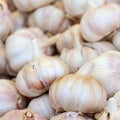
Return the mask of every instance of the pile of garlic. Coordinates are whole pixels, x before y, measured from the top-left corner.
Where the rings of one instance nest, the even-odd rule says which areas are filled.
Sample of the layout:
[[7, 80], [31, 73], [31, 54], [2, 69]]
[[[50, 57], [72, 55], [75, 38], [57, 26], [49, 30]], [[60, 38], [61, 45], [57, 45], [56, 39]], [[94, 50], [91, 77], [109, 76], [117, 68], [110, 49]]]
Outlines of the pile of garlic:
[[120, 0], [44, 0], [0, 0], [0, 74], [0, 120], [119, 120], [120, 94], [120, 69], [119, 71], [120, 63]]

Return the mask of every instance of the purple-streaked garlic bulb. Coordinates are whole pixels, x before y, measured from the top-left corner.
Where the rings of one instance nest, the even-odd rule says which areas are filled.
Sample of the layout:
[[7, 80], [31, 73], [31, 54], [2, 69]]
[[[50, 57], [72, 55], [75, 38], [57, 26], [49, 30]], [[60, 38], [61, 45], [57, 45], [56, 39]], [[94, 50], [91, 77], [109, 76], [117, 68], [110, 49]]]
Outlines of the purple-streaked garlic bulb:
[[36, 9], [50, 4], [51, 3], [55, 1], [56, 0], [25, 0], [27, 1], [21, 0], [13, 0], [14, 3], [17, 8], [21, 11], [27, 12], [31, 12]]
[[47, 45], [44, 44], [44, 40], [45, 42], [47, 38], [48, 40], [48, 38], [42, 31], [37, 28], [23, 28], [25, 29], [21, 29], [15, 32], [7, 38], [6, 43], [5, 50], [6, 48], [6, 55], [10, 69], [16, 73], [27, 63], [31, 61], [35, 56], [34, 57], [33, 44], [32, 40], [36, 39], [36, 40], [39, 45], [40, 49], [39, 48], [40, 52], [42, 52], [48, 55], [50, 55], [54, 52], [53, 51], [52, 47], [49, 47], [49, 44], [52, 42], [47, 43]]
[[86, 113], [94, 113], [102, 110], [106, 104], [107, 97], [106, 92], [102, 85], [100, 84], [94, 79], [88, 76], [82, 76], [78, 74], [70, 74], [68, 75], [67, 75], [54, 81], [50, 87], [49, 92], [50, 102], [53, 108], [58, 112], [65, 110], [66, 111], [72, 111]]
[[47, 120], [44, 118], [45, 117], [40, 114], [32, 111], [33, 110], [26, 109], [22, 109], [24, 110], [14, 110], [10, 111], [4, 115], [4, 116], [0, 118], [0, 120]]
[[83, 116], [76, 112], [63, 112], [65, 113], [61, 113], [57, 115], [52, 117], [50, 120], [95, 120], [93, 118], [89, 118], [85, 116]]
[[120, 85], [120, 69], [119, 71], [120, 63], [120, 52], [113, 50], [115, 51], [109, 51], [105, 53], [102, 54], [91, 61], [83, 65], [77, 73], [83, 75], [88, 75], [95, 79], [104, 86], [105, 90], [106, 90], [107, 94], [108, 97], [113, 96], [120, 88], [119, 83]]
[[[51, 5], [47, 5], [49, 6], [42, 7], [36, 10], [32, 13], [31, 14], [28, 18], [28, 22], [29, 26], [34, 27], [39, 27], [42, 31], [46, 32], [50, 32], [52, 34], [57, 34], [57, 33], [65, 31], [69, 26], [70, 24], [69, 20], [66, 17], [65, 19], [65, 15], [64, 12], [60, 9], [59, 9]], [[50, 14], [51, 13], [53, 14]]]
[[14, 30], [14, 20], [13, 20], [11, 12], [9, 10], [7, 5], [5, 1], [0, 1], [0, 38], [4, 43], [6, 39]]
[[33, 110], [35, 112], [37, 112], [43, 115], [46, 119], [50, 119], [54, 114], [55, 116], [55, 111], [52, 107], [50, 103], [48, 94], [44, 94], [44, 95], [38, 97], [31, 100], [27, 108]]
[[[98, 7], [92, 8], [85, 13], [81, 19], [80, 24], [80, 28], [81, 34], [86, 41], [93, 42], [101, 40], [103, 38], [120, 27], [120, 6], [116, 4], [110, 3], [108, 3], [104, 5]], [[113, 20], [114, 17], [114, 22]]]
[[27, 101], [25, 97], [21, 96], [19, 92], [17, 90], [16, 86], [14, 82], [6, 79], [0, 79], [0, 116], [4, 115], [5, 113], [11, 110], [16, 109], [22, 109], [26, 107], [26, 105]]
[[12, 15], [15, 22], [15, 27], [14, 31], [27, 27], [27, 20], [28, 14], [17, 10], [13, 12]]
[[44, 54], [40, 53], [38, 49], [39, 49], [38, 45], [36, 40], [33, 40], [33, 50], [35, 54], [36, 57], [30, 62], [27, 64], [18, 72], [16, 80], [16, 84], [18, 89], [21, 94], [26, 96], [29, 97], [34, 97], [38, 96], [42, 94], [49, 89], [49, 88], [53, 81], [54, 81], [58, 78], [62, 76], [67, 75], [69, 72], [68, 66], [64, 63], [60, 57], [56, 56], [47, 56]]
[[63, 0], [64, 6], [67, 13], [67, 14], [71, 16], [80, 18], [87, 10], [93, 6], [99, 6], [105, 4], [105, 0], [97, 0], [97, 3], [96, 0], [66, 0], [68, 1], [64, 0]]

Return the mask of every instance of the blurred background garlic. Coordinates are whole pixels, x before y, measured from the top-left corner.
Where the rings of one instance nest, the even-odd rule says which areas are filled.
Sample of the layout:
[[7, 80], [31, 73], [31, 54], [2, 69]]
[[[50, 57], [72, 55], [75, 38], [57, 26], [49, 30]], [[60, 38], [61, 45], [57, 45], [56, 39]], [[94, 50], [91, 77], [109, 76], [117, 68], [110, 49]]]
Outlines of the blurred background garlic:
[[106, 92], [102, 86], [101, 84], [100, 84], [94, 79], [88, 76], [81, 76], [78, 74], [71, 74], [67, 75], [54, 81], [50, 87], [49, 92], [50, 102], [52, 106], [57, 112], [65, 110], [66, 111], [73, 111], [85, 113], [94, 113], [102, 110], [106, 104], [107, 97]]
[[54, 114], [55, 116], [55, 111], [52, 107], [50, 103], [48, 94], [45, 94], [41, 96], [33, 99], [31, 100], [27, 108], [33, 110], [35, 112], [37, 112], [43, 115], [46, 119], [50, 119]]
[[46, 53], [44, 54], [51, 55], [53, 52], [53, 48], [48, 46], [50, 45], [48, 44], [51, 44], [51, 41], [46, 44], [48, 45], [44, 44], [44, 41], [49, 38], [42, 32], [42, 31], [37, 28], [23, 28], [25, 29], [21, 29], [15, 32], [8, 37], [6, 41], [6, 46], [5, 46], [6, 51], [6, 55], [8, 62], [8, 64], [11, 70], [14, 71], [15, 74], [27, 63], [31, 61], [35, 56], [34, 55], [32, 40], [35, 39], [36, 39], [38, 44], [39, 44], [40, 50], [39, 48], [40, 52]]
[[10, 12], [6, 3], [4, 0], [1, 0], [0, 3], [0, 38], [4, 43], [6, 39], [14, 30], [14, 20], [13, 20], [11, 12]]
[[118, 50], [120, 51], [120, 31], [116, 32], [115, 32], [113, 36], [112, 41], [113, 44], [117, 49]]
[[86, 75], [90, 76], [100, 82], [104, 87], [107, 93], [108, 98], [109, 97], [114, 95], [120, 88], [119, 83], [120, 85], [120, 72], [119, 68], [120, 64], [120, 52], [113, 50], [114, 51], [109, 51], [105, 53], [104, 53], [91, 61], [83, 65], [77, 73], [81, 75]]
[[[92, 8], [85, 13], [81, 19], [80, 24], [80, 28], [81, 34], [86, 41], [93, 42], [101, 40], [103, 38], [120, 27], [120, 9], [119, 5], [111, 3], [108, 3], [104, 5], [98, 7]], [[114, 17], [114, 22], [113, 20]]]
[[21, 11], [27, 12], [31, 12], [36, 9], [50, 4], [51, 3], [55, 1], [56, 0], [25, 0], [27, 1], [21, 0], [13, 0], [14, 5]]
[[[70, 24], [69, 20], [66, 17], [65, 19], [65, 14], [63, 10], [62, 12], [62, 10], [51, 5], [47, 5], [49, 6], [42, 7], [36, 10], [32, 13], [31, 14], [28, 18], [28, 22], [29, 26], [34, 27], [39, 27], [42, 31], [47, 32], [49, 32], [54, 35], [55, 34], [62, 32], [66, 30]], [[51, 13], [53, 14], [50, 14]]]
[[27, 27], [27, 20], [28, 14], [17, 10], [13, 12], [12, 15], [15, 22], [15, 27], [14, 31]]
[[108, 0], [108, 2], [112, 2], [118, 4], [120, 4], [120, 0]]
[[66, 0], [68, 1], [64, 0], [63, 0], [64, 6], [66, 11], [68, 15], [79, 18], [81, 18], [81, 17], [87, 10], [93, 6], [99, 6], [105, 4], [105, 0], [97, 0], [97, 2], [94, 0]]
[[0, 79], [0, 116], [4, 115], [5, 113], [11, 110], [18, 109], [22, 109], [26, 107], [27, 101], [25, 97], [21, 96], [19, 92], [17, 90], [16, 86], [14, 82], [6, 79]]
[[34, 97], [38, 96], [42, 94], [49, 89], [49, 88], [53, 81], [60, 77], [64, 75], [67, 75], [69, 72], [68, 66], [64, 63], [61, 58], [57, 56], [51, 57], [53, 56], [46, 56], [46, 55], [39, 52], [39, 48], [36, 40], [32, 40], [33, 44], [33, 51], [36, 57], [30, 62], [23, 67], [19, 72], [17, 75], [16, 82], [17, 87], [21, 94], [22, 94], [28, 97]]
[[63, 112], [65, 113], [61, 113], [57, 115], [52, 117], [50, 120], [95, 120], [93, 118], [89, 118], [85, 116], [78, 114], [80, 113], [74, 112]]
[[45, 117], [41, 115], [41, 114], [33, 112], [33, 111], [28, 109], [24, 109], [22, 110], [14, 110], [10, 111], [0, 118], [0, 120], [47, 120], [44, 118]]

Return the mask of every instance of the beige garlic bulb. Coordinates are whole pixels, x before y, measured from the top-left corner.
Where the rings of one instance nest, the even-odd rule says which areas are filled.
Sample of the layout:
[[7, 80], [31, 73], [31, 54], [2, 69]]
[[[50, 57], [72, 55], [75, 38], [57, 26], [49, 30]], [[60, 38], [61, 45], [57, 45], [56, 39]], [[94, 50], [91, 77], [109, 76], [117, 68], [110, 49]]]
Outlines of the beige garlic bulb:
[[100, 84], [94, 79], [88, 76], [81, 76], [78, 74], [70, 74], [63, 77], [54, 81], [50, 87], [49, 91], [50, 101], [51, 104], [56, 111], [63, 111], [61, 110], [70, 111], [75, 111], [85, 113], [94, 113], [102, 110], [106, 103], [107, 95], [106, 97], [106, 92], [102, 86], [101, 84]]
[[[86, 41], [93, 42], [101, 40], [103, 38], [108, 35], [112, 32], [116, 30], [116, 29], [120, 27], [120, 9], [119, 5], [111, 3], [107, 3], [107, 4], [97, 7], [91, 9], [86, 12], [83, 16], [80, 22], [80, 28], [81, 34]], [[114, 17], [114, 22], [113, 20]]]
[[32, 41], [33, 39], [37, 39], [41, 51], [48, 55], [51, 55], [53, 51], [53, 49], [48, 45], [52, 42], [50, 42], [46, 45], [44, 44], [44, 40], [48, 39], [48, 38], [42, 31], [37, 28], [23, 28], [25, 29], [21, 29], [15, 32], [7, 38], [6, 43], [6, 55], [8, 62], [9, 67], [10, 65], [10, 69], [16, 73], [27, 63], [31, 61], [34, 57], [34, 54]]
[[15, 21], [15, 27], [14, 31], [27, 27], [27, 20], [28, 14], [17, 10], [12, 13], [13, 18]]
[[57, 115], [52, 117], [50, 120], [94, 120], [94, 119], [83, 116], [76, 112], [63, 112], [65, 113], [61, 113]]
[[17, 90], [16, 86], [14, 82], [6, 79], [0, 79], [0, 116], [4, 115], [5, 113], [11, 110], [16, 109], [22, 109], [26, 107], [26, 102], [27, 102], [25, 97], [21, 96], [19, 92]]
[[33, 110], [35, 112], [37, 112], [43, 115], [46, 119], [50, 119], [54, 114], [55, 116], [55, 112], [50, 103], [48, 94], [45, 94], [41, 96], [33, 99], [31, 100], [27, 108]]
[[47, 120], [44, 118], [45, 117], [41, 115], [41, 114], [33, 112], [33, 111], [28, 109], [24, 109], [22, 110], [14, 110], [10, 111], [0, 118], [0, 120]]
[[[65, 31], [68, 27], [70, 23], [66, 17], [65, 19], [65, 15], [63, 11], [62, 10], [55, 7], [51, 5], [47, 5], [49, 6], [42, 7], [36, 10], [32, 13], [31, 14], [28, 18], [28, 22], [29, 26], [33, 26], [31, 27], [35, 26], [38, 27], [45, 32], [50, 32], [52, 34], [57, 34], [57, 33]], [[50, 14], [51, 13], [53, 14]]]
[[60, 57], [54, 56], [55, 57], [49, 56], [47, 56], [39, 52], [39, 48], [36, 40], [32, 40], [33, 44], [33, 50], [35, 54], [36, 57], [32, 61], [27, 64], [19, 71], [17, 75], [16, 82], [17, 87], [21, 94], [22, 94], [28, 97], [34, 97], [38, 96], [42, 94], [49, 89], [49, 88], [53, 81], [60, 77], [64, 75], [67, 75], [69, 72], [68, 66], [64, 63]]
[[120, 81], [119, 77], [120, 73], [119, 69], [120, 63], [120, 52], [113, 50], [115, 51], [109, 51], [105, 53], [104, 53], [91, 61], [83, 65], [77, 73], [81, 74], [82, 75], [88, 75], [100, 82], [104, 87], [107, 93], [108, 98], [109, 97], [114, 95], [120, 88], [119, 83], [120, 85]]
[[5, 1], [1, 0], [0, 3], [0, 38], [4, 43], [6, 39], [9, 35], [10, 34], [13, 32], [14, 28], [14, 20], [13, 20], [11, 12], [9, 10], [7, 5]]
[[116, 32], [113, 36], [112, 41], [113, 44], [117, 49], [118, 50], [120, 51], [120, 31]]
[[94, 0], [66, 0], [68, 1], [64, 0], [63, 0], [64, 6], [67, 13], [67, 14], [71, 16], [80, 18], [87, 10], [93, 6], [97, 6], [105, 4], [105, 0], [96, 0], [98, 1]]

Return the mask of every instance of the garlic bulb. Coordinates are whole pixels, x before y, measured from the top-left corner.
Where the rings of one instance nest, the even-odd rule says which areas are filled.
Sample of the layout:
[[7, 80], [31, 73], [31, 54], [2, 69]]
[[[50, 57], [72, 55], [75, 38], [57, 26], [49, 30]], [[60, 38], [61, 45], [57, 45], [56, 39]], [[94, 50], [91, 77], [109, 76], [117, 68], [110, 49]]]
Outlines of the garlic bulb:
[[50, 120], [93, 120], [95, 119], [85, 117], [76, 112], [66, 112], [62, 113], [52, 117]]
[[18, 91], [17, 92], [16, 86], [14, 82], [6, 79], [0, 79], [0, 116], [4, 115], [5, 113], [11, 110], [16, 109], [22, 109], [26, 107], [26, 102], [27, 102], [25, 97], [21, 96]]
[[[6, 41], [6, 55], [8, 62], [9, 67], [10, 65], [10, 69], [16, 73], [27, 63], [31, 61], [35, 56], [34, 55], [32, 40], [35, 39], [37, 39], [38, 45], [39, 43], [40, 50], [44, 52], [45, 54], [50, 55], [52, 54], [53, 50], [49, 45], [51, 42], [49, 42], [45, 47], [44, 44], [44, 39], [48, 39], [48, 38], [42, 31], [37, 28], [23, 28], [25, 29], [21, 29], [17, 31], [8, 37]], [[47, 46], [49, 47], [46, 47]]]
[[120, 51], [120, 31], [116, 32], [113, 36], [112, 41], [113, 44], [117, 49], [118, 50]]
[[[98, 7], [92, 8], [85, 13], [81, 19], [80, 24], [80, 28], [81, 34], [86, 41], [93, 42], [101, 40], [101, 39], [117, 29], [118, 28], [120, 27], [120, 9], [119, 5], [111, 3], [109, 3]], [[114, 17], [114, 22], [113, 20]]]
[[5, 1], [0, 1], [0, 38], [4, 43], [9, 34], [13, 32], [14, 28], [14, 22], [11, 14], [9, 10]]
[[22, 94], [29, 97], [34, 97], [38, 96], [42, 94], [49, 89], [50, 86], [53, 81], [60, 77], [69, 73], [68, 66], [59, 58], [61, 57], [55, 57], [47, 56], [39, 52], [39, 48], [36, 40], [32, 40], [33, 44], [33, 50], [35, 54], [36, 57], [30, 62], [23, 67], [19, 72], [16, 79], [16, 83], [17, 87], [21, 94]]
[[25, 0], [27, 1], [21, 0], [13, 0], [14, 3], [17, 8], [21, 11], [28, 12], [32, 12], [34, 10], [43, 6], [49, 5], [51, 3], [55, 1], [56, 0]]
[[50, 103], [48, 94], [45, 94], [41, 96], [33, 99], [31, 100], [27, 108], [33, 110], [35, 112], [37, 112], [43, 115], [46, 119], [50, 119], [54, 114], [55, 116], [55, 112]]
[[[50, 5], [43, 7], [36, 10], [32, 13], [31, 14], [28, 18], [28, 22], [29, 26], [34, 27], [32, 26], [38, 27], [45, 32], [50, 32], [52, 34], [57, 34], [57, 33], [65, 31], [68, 27], [70, 23], [66, 17], [65, 19], [65, 15], [63, 11], [62, 10], [55, 7], [51, 5]], [[50, 14], [51, 13], [53, 14]]]
[[63, 0], [64, 6], [67, 13], [68, 14], [74, 17], [78, 17], [79, 18], [90, 8], [95, 5], [95, 6], [99, 6], [105, 4], [105, 0], [97, 0], [97, 2], [94, 0], [69, 0], [65, 1], [67, 0]]
[[119, 68], [120, 64], [120, 52], [113, 50], [115, 51], [109, 51], [101, 55], [89, 62], [83, 65], [77, 73], [83, 75], [88, 75], [100, 82], [104, 87], [107, 93], [108, 98], [109, 97], [114, 95], [120, 88], [119, 83], [120, 85], [120, 72]]
[[21, 12], [17, 10], [12, 13], [13, 18], [15, 21], [15, 30], [14, 28], [15, 31], [23, 28], [27, 27], [27, 16], [29, 15], [23, 12]]
[[102, 110], [106, 103], [107, 95], [106, 97], [106, 92], [102, 86], [94, 79], [88, 76], [81, 76], [78, 74], [70, 74], [66, 76], [61, 78], [54, 81], [50, 87], [49, 91], [50, 101], [51, 104], [56, 111], [63, 111], [61, 110], [70, 111], [75, 111], [85, 113], [94, 113]]
[[14, 110], [10, 111], [4, 115], [4, 116], [0, 118], [0, 120], [47, 120], [44, 118], [45, 117], [41, 115], [41, 114], [33, 112], [34, 111], [27, 109], [23, 109], [25, 110]]

